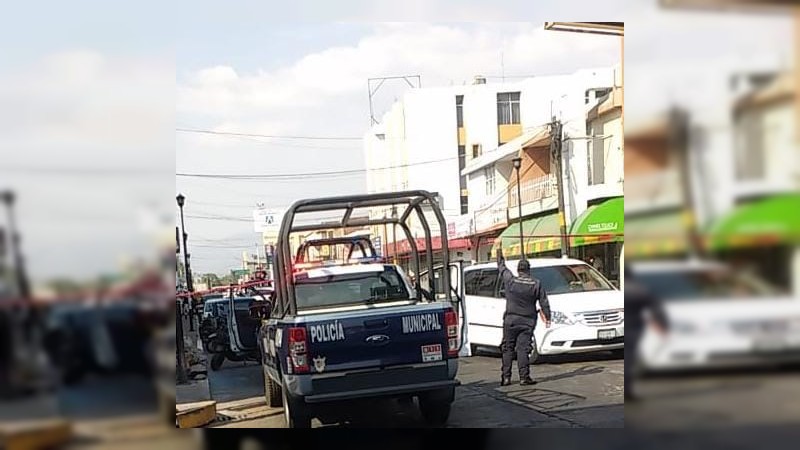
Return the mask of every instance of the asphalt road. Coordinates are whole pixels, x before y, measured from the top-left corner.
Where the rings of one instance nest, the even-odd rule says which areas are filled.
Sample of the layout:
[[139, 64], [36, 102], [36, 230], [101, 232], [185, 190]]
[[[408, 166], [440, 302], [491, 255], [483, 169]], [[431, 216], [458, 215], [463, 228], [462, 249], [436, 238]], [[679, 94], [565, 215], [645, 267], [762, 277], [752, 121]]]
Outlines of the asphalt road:
[[780, 369], [744, 370], [723, 372], [687, 373], [674, 376], [652, 376], [641, 379], [635, 387], [641, 400], [626, 404], [626, 423], [628, 427], [651, 430], [681, 430], [714, 429], [772, 426], [791, 424], [800, 430], [800, 367], [786, 367]]
[[[461, 359], [458, 378], [463, 383], [457, 390], [456, 398], [448, 425], [453, 428], [548, 427], [569, 428], [580, 427], [624, 427], [623, 386], [623, 361], [604, 353], [553, 358], [533, 367], [533, 376], [540, 383], [534, 386], [520, 386], [516, 384], [504, 387], [499, 386], [499, 356], [478, 356]], [[265, 403], [262, 372], [259, 365], [226, 362], [218, 372], [209, 372], [209, 382], [212, 398], [218, 401], [218, 420], [214, 427], [246, 428], [251, 427], [277, 428], [285, 426], [281, 408], [268, 408]], [[427, 427], [415, 404], [389, 400], [372, 400], [348, 404], [314, 421], [313, 427], [374, 427], [416, 428]]]

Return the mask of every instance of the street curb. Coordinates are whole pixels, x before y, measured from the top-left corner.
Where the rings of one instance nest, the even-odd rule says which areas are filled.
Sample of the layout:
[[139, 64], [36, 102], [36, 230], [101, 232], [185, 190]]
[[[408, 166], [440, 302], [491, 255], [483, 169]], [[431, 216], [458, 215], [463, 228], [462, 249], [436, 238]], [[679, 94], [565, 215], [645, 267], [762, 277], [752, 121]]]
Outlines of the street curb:
[[31, 450], [45, 448], [56, 448], [70, 441], [72, 437], [72, 429], [71, 425], [68, 421], [59, 419], [30, 422], [10, 423], [0, 425], [0, 447], [9, 450]]
[[176, 420], [178, 428], [194, 428], [201, 427], [210, 423], [216, 418], [216, 401], [204, 401], [194, 403], [176, 404]]

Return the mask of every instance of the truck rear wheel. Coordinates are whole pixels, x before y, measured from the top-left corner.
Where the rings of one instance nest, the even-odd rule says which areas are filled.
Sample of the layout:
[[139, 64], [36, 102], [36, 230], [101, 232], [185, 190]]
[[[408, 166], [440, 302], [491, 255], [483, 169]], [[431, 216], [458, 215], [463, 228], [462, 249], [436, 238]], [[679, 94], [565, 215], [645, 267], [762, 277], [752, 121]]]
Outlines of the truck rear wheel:
[[281, 387], [282, 395], [282, 399], [286, 424], [288, 428], [311, 428], [311, 418], [308, 414], [307, 410], [301, 402], [291, 398], [288, 393], [288, 390], [284, 383]]
[[265, 391], [265, 395], [267, 404], [271, 407], [279, 407], [283, 405], [282, 392], [281, 386], [272, 380], [266, 373], [264, 373]]
[[449, 418], [451, 410], [451, 406], [454, 399], [455, 387], [450, 387], [440, 390], [420, 395], [419, 400], [420, 410], [425, 421], [433, 426], [444, 426]]

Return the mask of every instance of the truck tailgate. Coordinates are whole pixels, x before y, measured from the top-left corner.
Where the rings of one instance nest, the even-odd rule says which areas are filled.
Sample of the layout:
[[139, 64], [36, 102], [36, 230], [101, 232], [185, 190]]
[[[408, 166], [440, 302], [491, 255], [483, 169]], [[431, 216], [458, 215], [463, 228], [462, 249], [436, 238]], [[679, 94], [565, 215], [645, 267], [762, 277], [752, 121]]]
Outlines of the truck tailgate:
[[309, 365], [312, 373], [326, 373], [344, 370], [367, 369], [441, 361], [448, 359], [448, 341], [444, 312], [452, 310], [448, 303], [437, 302], [403, 306], [375, 307], [366, 310], [346, 311], [316, 315], [306, 315], [298, 325], [305, 325], [307, 334]]

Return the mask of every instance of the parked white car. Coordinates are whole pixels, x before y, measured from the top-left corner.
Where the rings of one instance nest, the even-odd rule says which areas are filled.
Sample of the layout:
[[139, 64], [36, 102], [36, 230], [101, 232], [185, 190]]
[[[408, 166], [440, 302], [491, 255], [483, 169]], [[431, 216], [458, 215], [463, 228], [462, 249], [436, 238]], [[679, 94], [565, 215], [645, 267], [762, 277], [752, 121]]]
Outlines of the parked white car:
[[[609, 350], [620, 352], [624, 347], [624, 295], [596, 270], [581, 260], [561, 258], [529, 258], [532, 276], [539, 279], [547, 293], [552, 314], [551, 328], [547, 328], [540, 318], [534, 331], [531, 356], [532, 363], [541, 355], [590, 352]], [[473, 348], [477, 346], [500, 347], [502, 340], [502, 329], [505, 300], [498, 278], [497, 262], [469, 266], [464, 269], [464, 282], [469, 341]], [[516, 276], [518, 260], [506, 261], [506, 265]]]
[[643, 335], [639, 350], [644, 368], [651, 370], [731, 367], [772, 364], [787, 361], [800, 361], [800, 301], [762, 281], [752, 274], [739, 272], [723, 264], [706, 261], [634, 262], [630, 267], [634, 276], [664, 302], [664, 308], [670, 321], [670, 329], [664, 336], [649, 329]]

